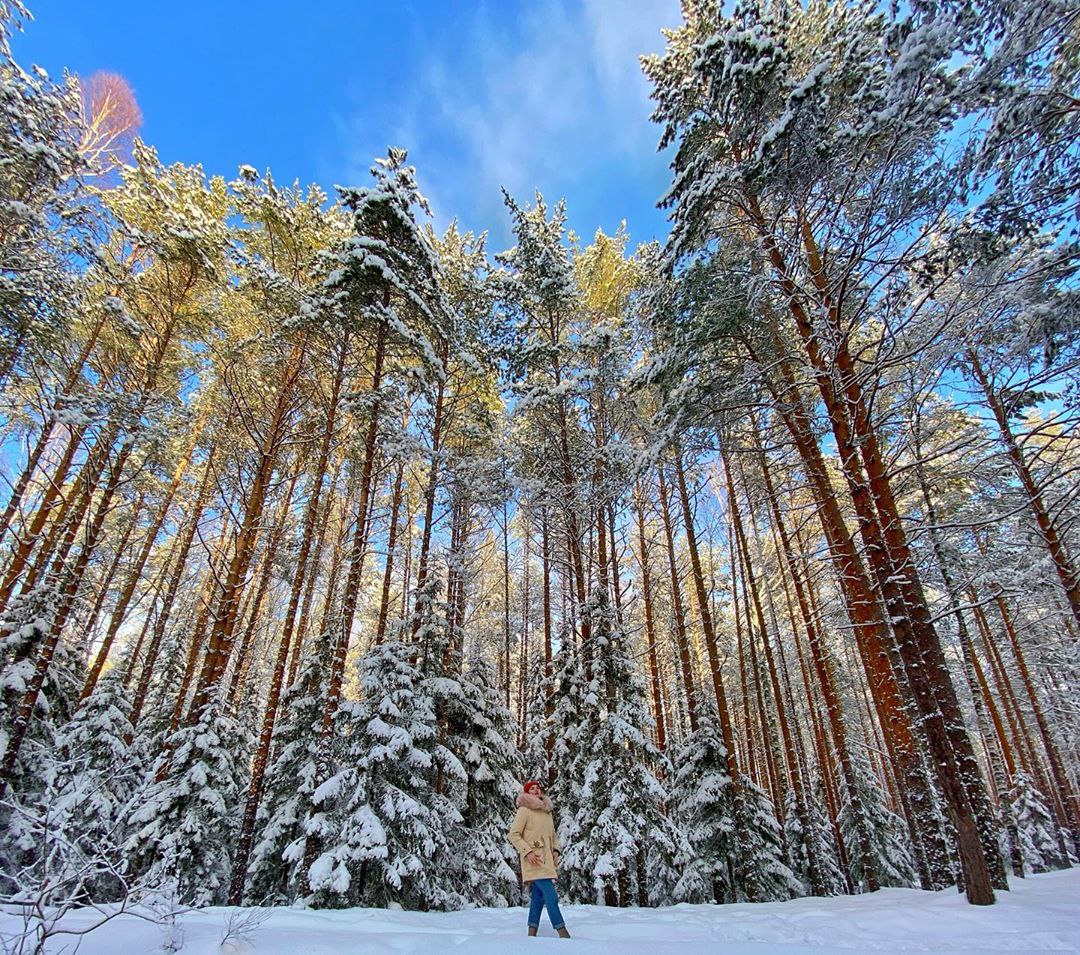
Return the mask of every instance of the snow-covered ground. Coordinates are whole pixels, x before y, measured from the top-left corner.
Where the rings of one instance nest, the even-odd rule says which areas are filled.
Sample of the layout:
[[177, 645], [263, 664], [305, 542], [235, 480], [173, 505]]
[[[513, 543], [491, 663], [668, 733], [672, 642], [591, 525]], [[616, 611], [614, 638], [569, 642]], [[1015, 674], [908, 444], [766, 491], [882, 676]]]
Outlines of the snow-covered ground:
[[[478, 955], [559, 950], [569, 943], [579, 953], [629, 953], [633, 955], [666, 955], [670, 953], [819, 953], [845, 951], [962, 953], [1038, 951], [1080, 952], [1080, 868], [1013, 881], [1014, 891], [1000, 894], [998, 904], [988, 908], [969, 907], [955, 892], [928, 893], [891, 888], [872, 895], [827, 899], [804, 899], [781, 903], [716, 906], [684, 905], [658, 909], [617, 909], [569, 905], [562, 907], [574, 940], [566, 943], [556, 937], [544, 918], [539, 939], [526, 938], [524, 909], [479, 909], [445, 914], [362, 909], [344, 911], [260, 910], [265, 919], [257, 927], [247, 926], [247, 940], [221, 943], [231, 916], [234, 927], [243, 920], [233, 908], [211, 908], [184, 914], [170, 934], [160, 926], [125, 914], [83, 938], [80, 955], [140, 955], [164, 951], [195, 955], [264, 953], [268, 955], [300, 955], [420, 953], [431, 955], [454, 951]], [[71, 951], [72, 937], [59, 937], [47, 952]], [[0, 932], [7, 936], [18, 925], [10, 915], [0, 915]], [[70, 928], [81, 928], [90, 918], [89, 913], [76, 913], [69, 918]]]

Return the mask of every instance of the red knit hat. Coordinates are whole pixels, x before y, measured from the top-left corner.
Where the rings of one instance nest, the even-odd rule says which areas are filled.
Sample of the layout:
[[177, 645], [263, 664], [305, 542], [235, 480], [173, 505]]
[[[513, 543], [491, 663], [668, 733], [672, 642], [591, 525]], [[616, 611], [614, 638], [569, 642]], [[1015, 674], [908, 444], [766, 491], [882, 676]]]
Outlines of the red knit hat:
[[525, 792], [529, 792], [534, 788], [538, 794], [542, 790], [541, 784], [535, 780], [530, 780], [525, 782], [523, 789]]

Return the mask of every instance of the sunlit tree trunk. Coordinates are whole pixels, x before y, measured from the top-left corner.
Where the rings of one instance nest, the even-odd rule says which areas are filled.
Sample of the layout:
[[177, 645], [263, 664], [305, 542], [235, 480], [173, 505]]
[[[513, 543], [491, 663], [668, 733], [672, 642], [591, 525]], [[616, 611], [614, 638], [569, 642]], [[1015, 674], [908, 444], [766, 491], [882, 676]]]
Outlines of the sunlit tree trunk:
[[212, 616], [206, 651], [188, 718], [194, 721], [217, 689], [224, 674], [231, 654], [241, 598], [245, 588], [268, 492], [288, 427], [289, 412], [293, 402], [295, 386], [304, 363], [305, 342], [302, 336], [294, 346], [288, 359], [258, 454], [255, 472], [244, 502], [242, 520], [235, 540], [232, 558], [219, 590]]
[[1001, 441], [1024, 490], [1027, 501], [1052, 560], [1066, 597], [1075, 624], [1080, 625], [1080, 577], [1046, 505], [1041, 488], [1026, 460], [1010, 424], [1007, 411], [1000, 395], [996, 392], [976, 352], [970, 349], [967, 354], [967, 361], [977, 382], [981, 387], [999, 429]]
[[[780, 539], [780, 547], [795, 595], [829, 722], [831, 734], [845, 788], [845, 796], [853, 819], [858, 845], [853, 849], [860, 854], [867, 891], [875, 891], [880, 887], [872, 858], [870, 839], [844, 723], [842, 702], [836, 686], [835, 664], [811, 611], [805, 585], [794, 557], [791, 539], [779, 507], [779, 502], [764, 452], [759, 446], [761, 469], [773, 525]], [[827, 775], [827, 765], [822, 765], [822, 772]], [[836, 811], [834, 806], [832, 815], [835, 825]]]
[[[283, 628], [270, 682], [243, 815], [235, 849], [229, 895], [230, 904], [241, 905], [248, 864], [254, 836], [255, 823], [270, 755], [271, 744], [296, 622], [317, 520], [335, 431], [338, 407], [343, 386], [346, 348], [341, 347], [331, 386], [331, 393], [307, 505]], [[299, 657], [298, 647], [293, 653], [294, 664]]]
[[[223, 523], [214, 551], [210, 556], [198, 603], [198, 609], [185, 660], [185, 665], [171, 714], [168, 735], [174, 733], [180, 726], [190, 691], [198, 670], [198, 665], [210, 620], [217, 586], [227, 562], [230, 536], [230, 523], [227, 518]], [[165, 768], [163, 764], [160, 772], [163, 779]]]
[[704, 572], [699, 552], [693, 514], [681, 454], [677, 449], [674, 466], [678, 492], [682, 507], [683, 521], [702, 630], [702, 634], [708, 656], [722, 737], [727, 751], [728, 770], [733, 781], [737, 779], [736, 753], [733, 731], [719, 664], [719, 657], [710, 604], [705, 584]]
[[131, 509], [131, 514], [125, 522], [124, 530], [120, 539], [115, 546], [113, 557], [104, 572], [98, 585], [93, 604], [81, 618], [77, 618], [73, 628], [84, 635], [85, 656], [89, 656], [92, 638], [106, 600], [112, 591], [112, 585], [118, 573], [129, 546], [136, 527], [145, 506], [145, 492], [140, 492]]
[[[261, 569], [258, 575], [258, 583], [247, 614], [247, 621], [236, 658], [226, 699], [229, 707], [234, 709], [245, 678], [256, 633], [263, 601], [269, 588], [275, 562], [287, 526], [295, 489], [300, 473], [296, 469], [282, 498], [281, 509], [274, 522], [270, 537], [264, 549]], [[302, 573], [294, 575], [294, 580], [302, 579]]]
[[[728, 489], [728, 503], [737, 542], [743, 553], [746, 582], [749, 589], [766, 659], [766, 666], [772, 690], [788, 774], [794, 792], [796, 812], [803, 832], [810, 833], [812, 829], [806, 802], [805, 782], [796, 749], [792, 726], [782, 693], [765, 618], [737, 497], [728, 453], [723, 450], [722, 461]], [[813, 839], [806, 842], [808, 870], [812, 895], [826, 894]]]
[[178, 541], [179, 545], [169, 582], [155, 624], [132, 705], [130, 720], [133, 729], [138, 725], [147, 696], [151, 680], [155, 672], [161, 644], [172, 616], [173, 608], [188, 566], [188, 557], [209, 496], [214, 460], [213, 451], [206, 463], [198, 494], [184, 528]]
[[[554, 707], [553, 695], [550, 688], [552, 673], [552, 649], [553, 621], [551, 571], [551, 563], [552, 559], [548, 515], [548, 506], [544, 503], [541, 515], [541, 555], [543, 634], [545, 702], [545, 725], [549, 726]], [[551, 766], [554, 747], [554, 738], [549, 730], [545, 735], [546, 763]]]
[[654, 615], [652, 589], [652, 580], [645, 526], [644, 493], [638, 481], [634, 496], [638, 543], [638, 562], [641, 576], [642, 596], [645, 624], [647, 670], [651, 694], [657, 747], [662, 752], [666, 750], [667, 742], [666, 722], [661, 697], [660, 678], [657, 649], [656, 628]]
[[678, 564], [675, 551], [674, 534], [663, 467], [658, 470], [658, 495], [667, 551], [672, 610], [675, 626], [676, 649], [686, 705], [688, 721], [692, 733], [698, 726], [698, 703], [694, 680]]
[[[51, 417], [44, 421], [37, 439], [13, 488], [3, 514], [0, 518], [0, 542], [5, 538], [22, 503], [27, 490], [52, 437], [55, 426]], [[55, 399], [54, 406], [59, 409], [63, 406], [80, 378], [106, 323], [107, 311], [102, 308], [91, 330]], [[49, 491], [56, 493], [64, 480], [73, 455], [86, 429], [84, 425], [69, 431], [68, 441], [60, 465], [49, 478]], [[47, 519], [47, 512], [42, 519]], [[32, 537], [37, 535], [31, 531]]]
[[[84, 700], [93, 692], [120, 628], [124, 621], [143, 574], [148, 559], [167, 516], [191, 459], [200, 427], [174, 471], [171, 483], [152, 523], [148, 529], [142, 546], [111, 613], [109, 625], [84, 684], [80, 700]], [[213, 458], [213, 449], [209, 455]]]
[[923, 770], [919, 750], [898, 678], [892, 637], [864, 566], [842, 516], [811, 421], [785, 358], [776, 363], [780, 383], [766, 382], [775, 390], [776, 408], [797, 449], [817, 507], [817, 512], [842, 591], [858, 649], [892, 763], [902, 778], [902, 803], [912, 836], [927, 864], [920, 867], [920, 877], [926, 889], [949, 883], [947, 861], [940, 848], [934, 848], [931, 808], [934, 797]]
[[511, 678], [510, 674], [511, 656], [510, 593], [510, 575], [509, 518], [508, 503], [504, 501], [502, 511], [501, 531], [502, 545], [501, 553], [502, 563], [503, 632], [504, 689], [504, 703], [509, 711], [511, 704]]
[[389, 614], [391, 592], [400, 521], [405, 464], [403, 460], [397, 464], [391, 493], [390, 510], [390, 520], [387, 536], [387, 551], [385, 561], [380, 602], [374, 641], [377, 646], [385, 637]]

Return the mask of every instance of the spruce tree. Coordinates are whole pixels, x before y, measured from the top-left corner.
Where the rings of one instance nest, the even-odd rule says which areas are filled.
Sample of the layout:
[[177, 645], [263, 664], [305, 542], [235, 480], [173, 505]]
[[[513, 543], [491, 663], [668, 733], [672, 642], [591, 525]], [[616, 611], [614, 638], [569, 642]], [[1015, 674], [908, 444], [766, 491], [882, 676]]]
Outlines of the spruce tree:
[[[427, 692], [418, 659], [419, 646], [391, 640], [373, 648], [359, 661], [360, 700], [342, 705], [335, 760], [339, 770], [315, 790], [311, 799], [318, 812], [306, 822], [309, 838], [315, 825], [325, 848], [307, 873], [315, 904], [334, 907], [359, 904], [383, 907], [394, 903], [413, 910], [449, 906], [459, 901], [453, 889], [437, 882], [438, 865], [447, 852], [449, 835], [463, 819], [447, 798], [435, 793], [434, 751], [439, 739], [434, 702]], [[417, 595], [421, 639], [433, 637], [426, 595]]]
[[[911, 887], [918, 884], [915, 863], [911, 854], [910, 841], [904, 821], [888, 808], [882, 788], [877, 782], [863, 757], [855, 757], [854, 762], [864, 823], [870, 839], [872, 858], [878, 884], [882, 886]], [[853, 819], [847, 799], [840, 809], [838, 822], [845, 842], [850, 845], [856, 837]], [[865, 891], [866, 874], [858, 854], [853, 852], [849, 859], [849, 874], [856, 891]]]
[[473, 657], [464, 671], [454, 679], [439, 677], [439, 682], [453, 691], [436, 697], [446, 721], [446, 746], [463, 770], [463, 776], [450, 779], [450, 794], [462, 817], [461, 825], [455, 828], [450, 841], [448, 864], [439, 877], [458, 887], [464, 898], [481, 905], [503, 906], [514, 902], [518, 893], [517, 854], [504, 837], [511, 821], [522, 772], [522, 759], [513, 743], [514, 726], [487, 662], [479, 657]]
[[1062, 851], [1063, 841], [1057, 825], [1044, 798], [1029, 776], [1022, 772], [1017, 772], [1006, 798], [1009, 808], [1015, 819], [1017, 835], [1025, 871], [1029, 873], [1039, 873], [1067, 867], [1072, 863]]
[[674, 768], [672, 801], [677, 818], [688, 836], [694, 853], [683, 877], [689, 900], [721, 903], [735, 900], [732, 860], [738, 848], [733, 816], [734, 792], [727, 766], [727, 756], [718, 722], [710, 709], [701, 714], [697, 729], [680, 740], [673, 749], [671, 757]]
[[[104, 851], [110, 854], [112, 863], [121, 869], [120, 852], [128, 808], [145, 784], [147, 767], [132, 739], [129, 700], [117, 672], [109, 672], [98, 684], [94, 691], [81, 705], [70, 722], [57, 733], [53, 777], [44, 799], [51, 807], [52, 825], [61, 836], [85, 856]], [[114, 873], [101, 872], [85, 888], [89, 896], [97, 900], [120, 898], [123, 889]]]
[[[15, 596], [0, 619], [0, 657], [3, 668], [0, 678], [0, 753], [6, 751], [9, 737], [21, 702], [34, 677], [38, 652], [53, 623], [59, 598], [60, 582], [56, 575], [50, 574], [38, 581], [27, 593]], [[57, 732], [71, 717], [83, 678], [83, 664], [67, 639], [56, 644], [55, 652], [36, 701], [25, 744], [16, 761], [12, 789], [24, 792], [38, 791], [42, 785], [43, 754], [55, 749]]]
[[785, 900], [800, 895], [803, 888], [785, 861], [783, 831], [776, 817], [776, 811], [767, 794], [748, 777], [742, 776], [735, 790], [733, 823], [737, 836], [737, 848], [733, 870], [733, 881], [737, 899], [756, 902]]
[[810, 853], [811, 851], [818, 867], [824, 895], [842, 895], [846, 888], [834, 838], [819, 791], [807, 793], [807, 813], [810, 825], [808, 830], [803, 828], [796, 810], [794, 789], [789, 789], [785, 795], [785, 810], [784, 831], [789, 866], [802, 885], [801, 895], [811, 895]]
[[[576, 898], [611, 905], [629, 905], [649, 900], [651, 889], [661, 897], [678, 882], [674, 874], [675, 861], [687, 857], [685, 836], [663, 810], [668, 797], [652, 768], [663, 761], [652, 741], [644, 689], [629, 660], [606, 591], [597, 588], [585, 609], [591, 620], [590, 637], [593, 672], [570, 734], [570, 759], [556, 786], [559, 794], [577, 793], [569, 806], [563, 806], [559, 829], [560, 843], [566, 846], [561, 865], [570, 875]], [[651, 857], [657, 885], [651, 886], [645, 861]]]
[[302, 825], [315, 785], [316, 763], [311, 744], [320, 727], [325, 695], [324, 683], [331, 633], [327, 632], [305, 645], [294, 683], [286, 690], [281, 703], [282, 718], [275, 727], [272, 748], [274, 754], [266, 773], [263, 795], [256, 820], [257, 836], [248, 870], [246, 896], [254, 904], [283, 904], [293, 901], [303, 893], [303, 879], [300, 870], [306, 843]]
[[199, 906], [223, 903], [231, 871], [231, 852], [246, 773], [249, 743], [236, 720], [225, 713], [219, 701], [211, 700], [197, 714], [169, 737], [155, 770], [155, 780], [131, 807], [128, 822], [131, 832], [124, 847], [132, 870], [153, 885], [171, 889], [179, 902]]

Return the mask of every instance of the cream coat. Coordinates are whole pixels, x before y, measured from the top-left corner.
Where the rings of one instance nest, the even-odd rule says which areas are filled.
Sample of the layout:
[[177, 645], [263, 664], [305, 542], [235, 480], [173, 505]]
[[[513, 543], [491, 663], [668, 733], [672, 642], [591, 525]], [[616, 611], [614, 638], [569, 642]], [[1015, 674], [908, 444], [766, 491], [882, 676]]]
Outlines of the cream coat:
[[[555, 854], [559, 847], [551, 812], [552, 804], [550, 798], [523, 792], [516, 798], [518, 809], [508, 833], [508, 840], [520, 854], [522, 881], [527, 883], [535, 879], [557, 878]], [[541, 865], [535, 866], [526, 861], [526, 855], [534, 850], [541, 858]]]

